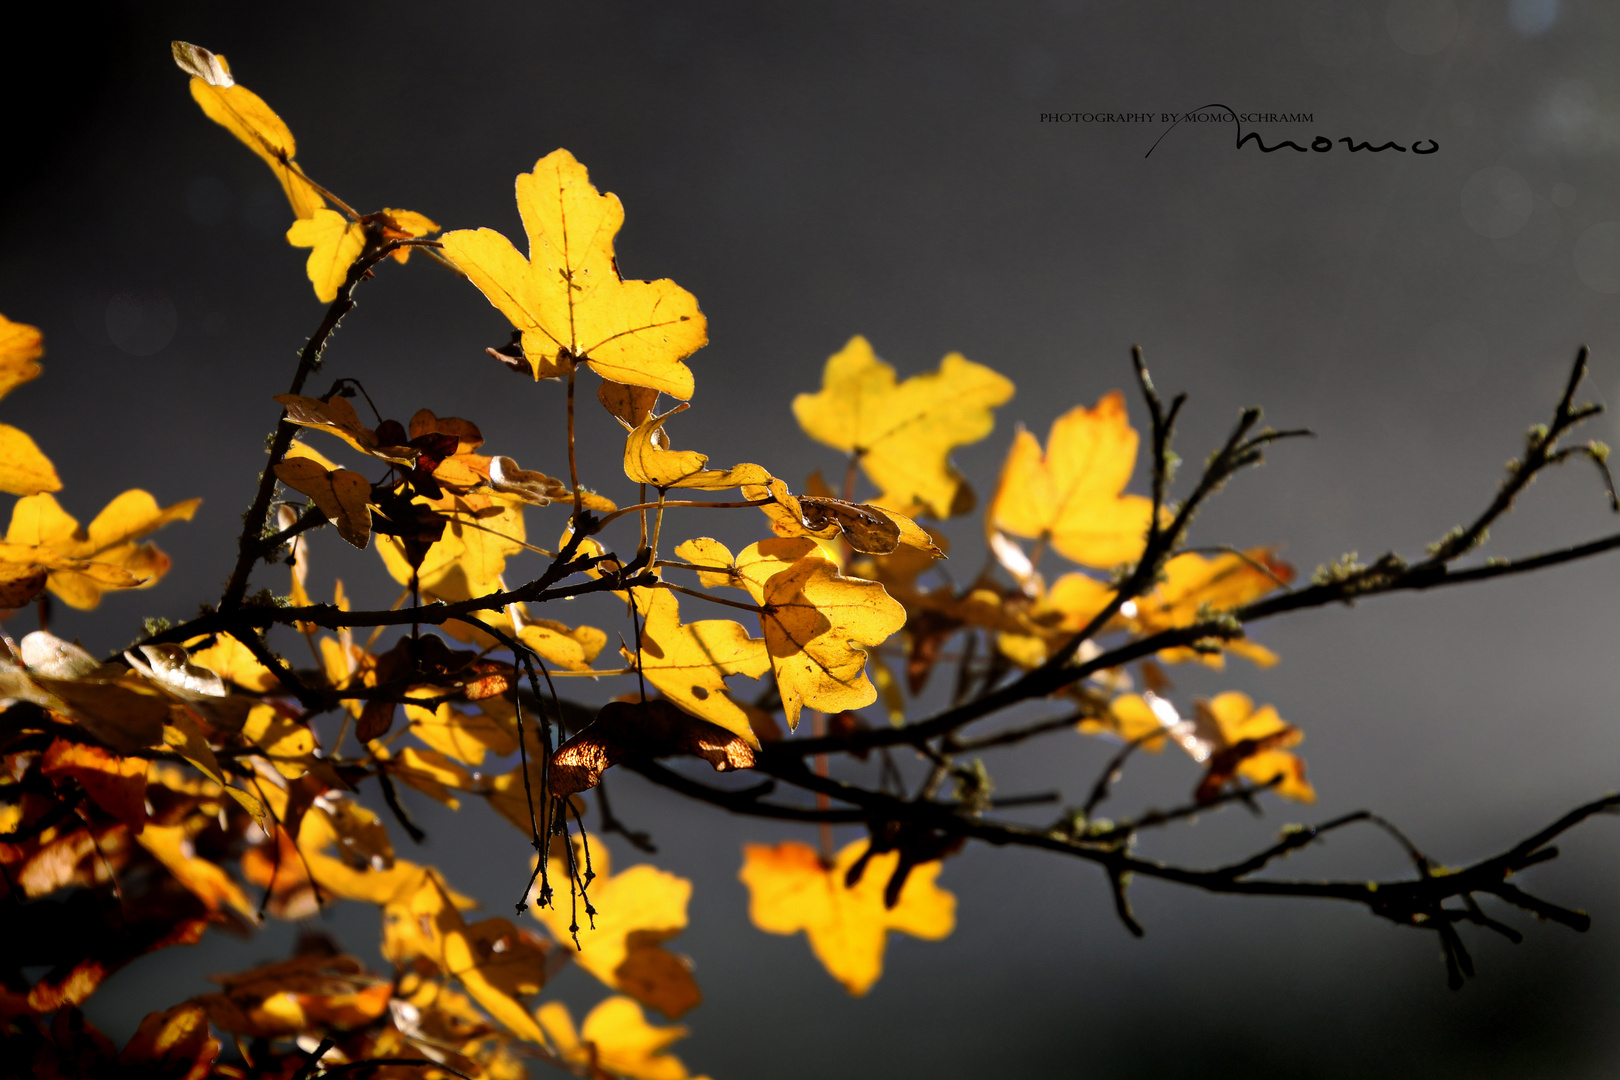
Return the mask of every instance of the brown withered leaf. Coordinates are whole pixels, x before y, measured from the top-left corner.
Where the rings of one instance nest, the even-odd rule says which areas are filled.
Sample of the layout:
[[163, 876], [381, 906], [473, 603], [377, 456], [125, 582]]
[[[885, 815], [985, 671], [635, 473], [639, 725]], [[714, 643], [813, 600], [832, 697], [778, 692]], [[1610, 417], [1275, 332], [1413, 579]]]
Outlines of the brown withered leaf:
[[663, 699], [636, 702], [611, 702], [602, 708], [596, 719], [558, 748], [553, 757], [550, 771], [551, 791], [556, 796], [568, 796], [593, 787], [607, 769], [629, 757], [698, 756], [710, 762], [718, 772], [750, 768], [756, 763], [755, 751], [739, 736], [717, 725], [692, 717]]
[[281, 482], [313, 500], [320, 509], [336, 526], [342, 538], [357, 548], [365, 549], [372, 528], [368, 502], [371, 492], [371, 483], [362, 474], [348, 469], [327, 470], [318, 462], [306, 457], [290, 457], [276, 464], [274, 472]]

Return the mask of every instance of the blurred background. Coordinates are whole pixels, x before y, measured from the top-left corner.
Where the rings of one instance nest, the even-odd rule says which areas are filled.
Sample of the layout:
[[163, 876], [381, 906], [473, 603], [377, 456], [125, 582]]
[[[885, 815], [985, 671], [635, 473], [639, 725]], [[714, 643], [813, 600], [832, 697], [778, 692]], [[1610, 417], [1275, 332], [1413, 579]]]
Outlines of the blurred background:
[[[1195, 543], [1274, 544], [1304, 573], [1347, 552], [1412, 554], [1482, 508], [1527, 427], [1548, 417], [1579, 343], [1593, 349], [1592, 398], [1620, 401], [1620, 8], [1592, 0], [1293, 0], [1199, 7], [1160, 0], [971, 4], [380, 3], [233, 5], [179, 1], [37, 5], [1, 70], [0, 312], [45, 330], [45, 375], [0, 403], [60, 467], [63, 506], [84, 521], [125, 487], [205, 500], [196, 520], [159, 535], [176, 568], [155, 590], [112, 596], [93, 614], [59, 609], [54, 629], [100, 652], [127, 644], [150, 614], [181, 618], [218, 595], [297, 351], [320, 319], [279, 187], [259, 160], [199, 113], [167, 53], [171, 37], [211, 47], [290, 124], [308, 173], [359, 208], [409, 207], [450, 228], [489, 226], [521, 238], [510, 181], [552, 148], [567, 146], [628, 209], [617, 252], [626, 277], [673, 278], [700, 298], [713, 342], [692, 359], [699, 392], [675, 436], [723, 464], [752, 459], [793, 480], [841, 461], [797, 433], [787, 407], [855, 332], [906, 376], [956, 349], [1019, 385], [990, 438], [956, 459], [986, 497], [1017, 420], [1041, 434], [1063, 410], [1129, 384], [1129, 346], [1141, 344], [1161, 390], [1191, 392], [1179, 447], [1196, 464], [1247, 404], [1318, 437], [1281, 446], [1199, 519]], [[1133, 890], [1145, 940], [1122, 930], [1100, 874], [1057, 857], [970, 847], [940, 879], [959, 896], [959, 930], [942, 944], [891, 939], [886, 975], [865, 1000], [849, 1000], [796, 938], [765, 936], [748, 925], [738, 845], [814, 833], [730, 816], [615, 775], [615, 810], [658, 842], [657, 863], [695, 881], [691, 928], [671, 945], [691, 956], [706, 996], [678, 1053], [712, 1077], [965, 1076], [1609, 1077], [1620, 1063], [1620, 875], [1612, 820], [1589, 822], [1526, 880], [1542, 896], [1593, 912], [1587, 936], [1507, 913], [1529, 936], [1520, 947], [1470, 934], [1481, 979], [1449, 994], [1435, 941], [1332, 905], [1217, 898], [1144, 881]], [[1211, 814], [1141, 849], [1202, 864], [1266, 844], [1281, 826], [1367, 807], [1393, 818], [1436, 859], [1456, 864], [1494, 852], [1617, 783], [1620, 583], [1613, 556], [1494, 584], [1295, 615], [1254, 630], [1284, 661], [1273, 670], [1173, 671], [1176, 700], [1240, 688], [1300, 726], [1319, 804]], [[479, 422], [494, 449], [554, 473], [564, 470], [559, 387], [521, 383], [483, 355], [509, 328], [478, 292], [422, 258], [363, 287], [316, 383], [352, 375], [397, 419], [424, 407]], [[204, 975], [284, 955], [294, 930], [281, 925], [244, 942], [220, 936], [136, 962], [90, 1001], [91, 1017], [121, 1039], [153, 1005], [207, 989]], [[454, 816], [414, 800], [430, 839], [419, 856], [500, 913], [524, 879], [524, 839], [477, 804]], [[1494, 535], [1487, 554], [1520, 555], [1614, 531], [1600, 480], [1584, 465], [1543, 479]], [[1115, 746], [1067, 734], [985, 759], [1003, 794], [1059, 789], [1078, 802]], [[1309, 122], [1260, 125], [1265, 141], [1335, 139], [1331, 153], [1235, 151], [1232, 124], [1180, 125], [1146, 158], [1165, 123], [1041, 123], [1041, 113], [1181, 113], [1215, 101], [1243, 112], [1309, 113]], [[1405, 872], [1387, 840], [1347, 832], [1286, 866], [1287, 873], [1386, 876]], [[324, 596], [335, 574], [365, 604], [395, 599], [376, 558], [317, 535], [310, 591]], [[1168, 756], [1137, 760], [1118, 790], [1116, 813], [1185, 800], [1197, 768]], [[590, 406], [582, 474], [622, 501], [616, 426]], [[376, 916], [355, 906], [327, 919], [352, 950], [375, 958]], [[1340, 139], [1439, 143], [1434, 155], [1347, 153]], [[968, 523], [954, 528], [953, 571], [971, 577], [983, 548]], [[570, 971], [555, 985], [577, 1009], [603, 995], [589, 975]], [[758, 521], [689, 525], [746, 544]], [[529, 535], [546, 544], [565, 515], [531, 510]], [[1606, 416], [1588, 434], [1613, 442], [1620, 433]], [[284, 591], [281, 567], [255, 580]]]

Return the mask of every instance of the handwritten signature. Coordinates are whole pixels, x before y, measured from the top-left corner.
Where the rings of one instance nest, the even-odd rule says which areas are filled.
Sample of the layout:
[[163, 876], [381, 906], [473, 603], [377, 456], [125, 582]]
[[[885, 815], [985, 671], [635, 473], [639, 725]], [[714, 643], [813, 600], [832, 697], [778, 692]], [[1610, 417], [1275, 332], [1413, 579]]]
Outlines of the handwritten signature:
[[[1143, 157], [1150, 156], [1153, 151], [1186, 117], [1207, 109], [1220, 109], [1230, 115], [1237, 130], [1234, 148], [1240, 150], [1252, 139], [1261, 152], [1268, 154], [1287, 148], [1302, 153], [1327, 153], [1333, 149], [1335, 140], [1320, 135], [1313, 138], [1307, 148], [1291, 140], [1283, 140], [1268, 146], [1256, 131], [1244, 133], [1237, 113], [1228, 106], [1218, 103], [1211, 103], [1178, 118], [1164, 132]], [[1363, 151], [1378, 153], [1390, 150], [1402, 153], [1410, 152], [1420, 155], [1434, 154], [1439, 148], [1438, 142], [1432, 139], [1418, 140], [1408, 147], [1390, 140], [1376, 146], [1367, 141], [1357, 141], [1349, 137], [1341, 137], [1337, 141], [1344, 144], [1351, 153]]]

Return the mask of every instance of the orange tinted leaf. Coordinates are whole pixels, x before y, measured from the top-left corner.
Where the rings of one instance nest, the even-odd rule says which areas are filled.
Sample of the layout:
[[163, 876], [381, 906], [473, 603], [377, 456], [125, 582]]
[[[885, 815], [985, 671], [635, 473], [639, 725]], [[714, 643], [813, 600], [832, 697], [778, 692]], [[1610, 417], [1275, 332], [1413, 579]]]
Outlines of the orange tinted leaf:
[[393, 988], [390, 982], [367, 974], [359, 960], [351, 956], [306, 955], [231, 975], [212, 977], [224, 987], [222, 993], [205, 995], [193, 1000], [206, 1010], [213, 1025], [238, 1036], [269, 1039], [296, 1036], [315, 1028], [348, 1031], [368, 1025], [386, 1012]]
[[1035, 436], [1020, 426], [1003, 468], [999, 486], [986, 518], [987, 525], [1027, 539], [1050, 534], [1054, 548], [1070, 560], [1103, 569], [1134, 559], [1140, 554], [1152, 515], [1152, 502], [1144, 497], [1122, 494], [1134, 469], [1138, 439], [1128, 420], [1123, 396], [1116, 390], [1104, 396], [1094, 408], [1076, 407], [1054, 421], [1044, 454]]
[[185, 1003], [146, 1016], [120, 1054], [119, 1065], [126, 1070], [154, 1080], [201, 1080], [208, 1075], [221, 1047], [211, 1035], [206, 1011], [200, 1005]]
[[0, 424], [0, 491], [18, 495], [29, 495], [60, 490], [62, 485], [53, 464], [26, 433], [8, 424]]
[[[395, 209], [385, 209], [380, 214], [371, 216], [381, 219], [388, 230], [385, 234], [389, 239], [401, 238], [392, 234], [397, 232], [409, 238], [421, 238], [426, 237], [439, 230], [438, 224], [418, 212]], [[412, 247], [401, 247], [392, 252], [392, 257], [402, 265], [408, 262]]]
[[602, 377], [622, 384], [653, 388], [685, 400], [693, 395], [693, 379], [683, 360], [707, 342], [706, 322], [693, 296], [670, 281], [624, 281], [619, 277], [612, 242], [623, 222], [623, 208], [614, 194], [599, 194], [590, 183], [586, 169], [565, 150], [558, 150], [537, 162], [534, 171], [517, 177], [517, 200], [531, 248], [526, 260], [503, 235], [488, 229], [455, 231], [443, 235], [444, 251], [522, 333], [522, 348], [536, 380], [564, 374], [575, 361], [585, 361]]
[[107, 590], [150, 586], [163, 576], [171, 561], [152, 544], [135, 544], [135, 540], [173, 521], [190, 520], [201, 500], [192, 499], [161, 509], [149, 493], [136, 489], [116, 497], [84, 530], [48, 493], [21, 498], [14, 506], [5, 544], [0, 545], [0, 562], [22, 567], [40, 567], [48, 569], [48, 588], [65, 602], [78, 609], [93, 609]]
[[1209, 799], [1238, 774], [1260, 786], [1277, 780], [1276, 792], [1283, 797], [1307, 803], [1315, 802], [1315, 790], [1306, 779], [1304, 761], [1287, 749], [1303, 740], [1303, 732], [1282, 720], [1272, 705], [1256, 708], [1251, 698], [1239, 692], [1228, 692], [1196, 705], [1201, 730], [1212, 732], [1214, 747], [1206, 763], [1207, 773], [1197, 792], [1200, 801]]
[[149, 822], [135, 839], [145, 848], [178, 880], [211, 910], [218, 911], [224, 904], [232, 907], [251, 923], [257, 921], [255, 909], [235, 881], [218, 865], [197, 856], [183, 825], [161, 826]]
[[640, 1006], [629, 997], [612, 996], [599, 1003], [586, 1017], [582, 1030], [576, 1030], [567, 1006], [557, 1000], [545, 1003], [536, 1017], [562, 1060], [575, 1068], [598, 1070], [630, 1080], [685, 1080], [690, 1075], [682, 1062], [665, 1050], [688, 1033], [682, 1026], [659, 1027], [648, 1023]]
[[78, 781], [92, 801], [113, 817], [127, 825], [134, 834], [140, 832], [146, 822], [145, 798], [147, 759], [115, 756], [96, 746], [55, 739], [47, 749], [40, 770], [47, 776], [70, 777]]
[[41, 373], [41, 367], [36, 361], [43, 354], [42, 335], [34, 326], [13, 322], [0, 314], [0, 398], [19, 385], [35, 378]]
[[847, 872], [865, 852], [867, 840], [844, 846], [831, 869], [823, 866], [815, 850], [798, 842], [784, 842], [775, 846], [745, 844], [741, 880], [750, 888], [750, 916], [757, 928], [776, 935], [805, 931], [813, 951], [826, 969], [854, 996], [864, 995], [880, 976], [888, 930], [896, 930], [929, 940], [943, 939], [954, 929], [955, 897], [935, 884], [942, 865], [938, 862], [922, 863], [910, 872], [893, 909], [885, 907], [884, 890], [901, 857], [898, 851], [872, 856], [855, 886], [846, 885]]
[[[1225, 553], [1210, 559], [1196, 553], [1184, 553], [1166, 562], [1161, 583], [1149, 594], [1136, 600], [1131, 629], [1141, 636], [1199, 621], [1200, 616], [1230, 611], [1286, 586], [1293, 579], [1293, 567], [1275, 558], [1271, 549], [1257, 548], [1241, 553]], [[1275, 654], [1257, 643], [1241, 638], [1221, 642], [1221, 650], [1239, 653], [1261, 666], [1270, 666], [1278, 660]], [[1203, 653], [1185, 647], [1160, 652], [1161, 659], [1167, 662], [1196, 661], [1218, 668], [1224, 665], [1223, 652]]]

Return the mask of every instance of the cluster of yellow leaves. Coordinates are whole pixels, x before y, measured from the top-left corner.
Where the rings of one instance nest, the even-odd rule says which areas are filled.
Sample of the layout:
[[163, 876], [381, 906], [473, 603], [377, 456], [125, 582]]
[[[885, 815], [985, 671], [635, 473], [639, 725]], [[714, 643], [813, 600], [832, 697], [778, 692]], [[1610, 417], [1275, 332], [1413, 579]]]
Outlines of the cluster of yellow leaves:
[[[94, 609], [105, 591], [150, 586], [162, 577], [169, 567], [169, 559], [152, 544], [136, 541], [170, 521], [191, 519], [200, 500], [193, 499], [161, 509], [146, 491], [129, 490], [109, 504], [85, 529], [63, 510], [50, 493], [63, 487], [52, 464], [24, 432], [0, 423], [0, 491], [26, 496], [15, 504], [4, 541], [0, 541], [0, 608], [21, 608], [47, 588], [75, 609]], [[37, 377], [41, 369], [36, 359], [44, 353], [39, 330], [0, 317], [0, 397], [19, 384]]]

